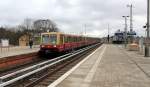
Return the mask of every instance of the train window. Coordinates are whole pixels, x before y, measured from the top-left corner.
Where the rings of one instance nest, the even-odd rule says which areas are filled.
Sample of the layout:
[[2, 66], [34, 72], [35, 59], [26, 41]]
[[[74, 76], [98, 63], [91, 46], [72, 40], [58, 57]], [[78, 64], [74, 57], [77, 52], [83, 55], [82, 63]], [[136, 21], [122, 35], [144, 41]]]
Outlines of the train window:
[[78, 42], [78, 37], [76, 37], [76, 42]]
[[75, 42], [75, 37], [72, 37], [72, 42]]
[[74, 42], [74, 37], [72, 37], [71, 42]]
[[42, 43], [49, 43], [49, 35], [48, 34], [44, 34], [43, 36], [42, 34]]
[[80, 37], [78, 37], [78, 42], [80, 42]]
[[51, 44], [57, 44], [57, 38], [56, 34], [50, 34], [49, 39]]
[[65, 38], [65, 43], [69, 42], [68, 41], [67, 36], [65, 36], [64, 40]]
[[78, 37], [76, 37], [76, 42], [78, 42]]
[[68, 40], [69, 38], [68, 42], [71, 42], [71, 37], [69, 35]]
[[45, 35], [42, 35], [42, 43], [48, 43], [53, 44], [57, 44], [57, 35], [55, 34], [49, 34], [51, 35], [47, 34], [43, 34]]
[[79, 37], [79, 41], [81, 41], [81, 37]]
[[75, 41], [76, 37], [73, 37], [73, 42], [77, 42]]
[[70, 42], [70, 36], [66, 37], [68, 38], [68, 42]]
[[67, 37], [68, 42], [70, 42], [70, 36]]
[[68, 42], [71, 42], [71, 38], [72, 37], [68, 36]]
[[78, 42], [77, 39], [79, 37], [76, 37], [76, 42]]
[[68, 37], [69, 38], [67, 35], [66, 40], [67, 44], [69, 41]]
[[71, 37], [71, 42], [74, 42], [74, 37]]
[[74, 42], [76, 42], [76, 37], [74, 37]]
[[67, 42], [66, 37], [65, 35], [64, 37], [64, 43], [66, 43]]
[[81, 41], [84, 41], [84, 39], [85, 38], [81, 37]]

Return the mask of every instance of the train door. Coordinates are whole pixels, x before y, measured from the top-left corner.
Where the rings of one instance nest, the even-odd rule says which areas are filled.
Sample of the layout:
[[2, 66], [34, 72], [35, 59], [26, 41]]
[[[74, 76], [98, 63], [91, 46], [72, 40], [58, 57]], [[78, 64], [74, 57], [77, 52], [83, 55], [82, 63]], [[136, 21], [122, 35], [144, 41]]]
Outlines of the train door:
[[64, 35], [64, 44], [66, 52], [68, 49], [69, 51], [69, 36], [68, 35]]
[[64, 46], [63, 35], [58, 33], [57, 33], [57, 40], [58, 42], [57, 47], [60, 49], [58, 50], [62, 52], [64, 50]]
[[63, 47], [63, 50], [65, 50], [65, 38], [63, 34], [60, 34], [60, 43]]
[[64, 38], [62, 34], [60, 34], [59, 44], [62, 45], [64, 44]]

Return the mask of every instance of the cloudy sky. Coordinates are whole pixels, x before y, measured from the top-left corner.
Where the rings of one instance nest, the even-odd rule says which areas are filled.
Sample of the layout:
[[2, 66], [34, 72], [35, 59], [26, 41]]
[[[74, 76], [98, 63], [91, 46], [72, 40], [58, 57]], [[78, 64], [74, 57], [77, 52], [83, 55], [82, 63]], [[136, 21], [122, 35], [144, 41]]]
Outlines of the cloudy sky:
[[131, 4], [131, 2], [134, 6], [133, 10], [134, 16], [133, 18], [134, 30], [137, 31], [138, 35], [145, 35], [145, 31], [142, 27], [146, 22], [146, 1], [148, 0], [1, 0], [0, 5], [0, 25], [2, 26], [6, 25], [13, 26], [20, 24], [25, 18], [38, 19], [50, 19], [54, 21], [63, 32], [71, 33], [75, 32], [74, 33], [78, 34], [82, 32], [85, 32], [85, 24], [86, 26], [86, 31], [88, 35], [97, 36], [105, 36], [107, 35], [107, 31], [108, 23], [110, 26], [110, 31], [112, 34], [119, 29], [123, 30], [124, 28], [124, 19], [121, 17], [124, 15], [129, 15], [129, 8], [127, 8], [127, 4]]

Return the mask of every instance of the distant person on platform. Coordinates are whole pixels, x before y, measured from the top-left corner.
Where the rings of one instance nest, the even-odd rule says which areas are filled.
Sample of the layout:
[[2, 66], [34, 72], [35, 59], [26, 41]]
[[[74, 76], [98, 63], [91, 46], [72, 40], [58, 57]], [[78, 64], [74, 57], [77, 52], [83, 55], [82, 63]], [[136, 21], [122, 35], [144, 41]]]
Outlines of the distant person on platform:
[[30, 49], [32, 49], [33, 44], [33, 40], [31, 38], [29, 42]]

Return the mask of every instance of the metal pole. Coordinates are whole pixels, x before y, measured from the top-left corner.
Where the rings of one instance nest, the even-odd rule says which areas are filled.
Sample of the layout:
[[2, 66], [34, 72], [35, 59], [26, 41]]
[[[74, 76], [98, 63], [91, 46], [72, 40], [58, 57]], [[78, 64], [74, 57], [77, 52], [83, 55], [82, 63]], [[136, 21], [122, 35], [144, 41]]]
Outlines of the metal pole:
[[149, 31], [150, 19], [150, 18], [149, 14], [150, 16], [149, 11], [150, 13], [149, 9], [150, 11], [150, 7], [149, 4], [150, 6], [149, 2], [150, 4], [149, 0], [147, 0], [147, 37], [149, 40]]
[[148, 42], [149, 44], [149, 29], [150, 23], [150, 19], [149, 16], [150, 18], [149, 14], [150, 10], [149, 12], [150, 8], [149, 4], [150, 6], [149, 2], [150, 4], [149, 0], [147, 0], [147, 36], [145, 44], [145, 57], [149, 57], [150, 56], [149, 53], [149, 47]]
[[[127, 7], [130, 7], [130, 32], [134, 31], [133, 30], [133, 15], [132, 8], [133, 10], [133, 5], [131, 4], [132, 5], [127, 5]], [[131, 35], [130, 37], [130, 41], [132, 44], [133, 40], [133, 35]]]
[[130, 8], [130, 31], [133, 31], [133, 14], [132, 9], [133, 5], [131, 3]]
[[123, 16], [125, 19], [125, 32], [124, 39], [125, 43], [124, 41], [125, 45], [125, 49], [127, 46], [127, 17], [130, 17], [128, 16]]
[[108, 25], [108, 35], [107, 40], [108, 38], [108, 42], [109, 44], [110, 37], [109, 33], [110, 35], [109, 23]]
[[127, 45], [127, 15], [125, 18], [125, 49]]
[[[133, 7], [131, 3], [130, 12], [130, 32], [134, 31], [133, 30], [133, 18], [132, 11], [132, 7]], [[134, 36], [132, 35], [131, 34], [130, 42], [133, 43], [133, 40]]]

